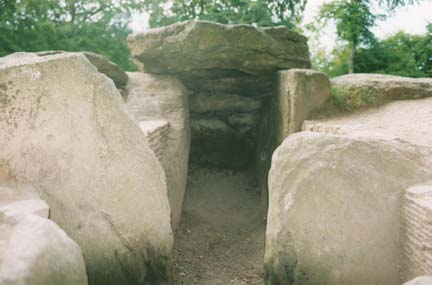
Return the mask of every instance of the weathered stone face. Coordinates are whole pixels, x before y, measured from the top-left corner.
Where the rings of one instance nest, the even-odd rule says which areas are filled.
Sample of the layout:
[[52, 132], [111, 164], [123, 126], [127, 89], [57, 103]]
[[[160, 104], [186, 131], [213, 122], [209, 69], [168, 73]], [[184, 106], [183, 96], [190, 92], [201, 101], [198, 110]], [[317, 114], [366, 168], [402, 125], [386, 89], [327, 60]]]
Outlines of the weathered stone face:
[[[126, 86], [128, 79], [127, 73], [114, 63], [108, 60], [104, 57], [98, 54], [91, 52], [77, 52], [84, 55], [96, 68], [100, 73], [104, 74], [113, 81], [115, 85], [118, 89], [122, 89]], [[46, 51], [42, 52], [38, 52], [34, 54], [41, 56], [47, 56], [56, 54], [67, 53], [64, 51]], [[69, 53], [71, 52], [66, 52]]]
[[[401, 225], [401, 249], [402, 253], [400, 262], [401, 282], [407, 282], [414, 277], [431, 274], [432, 264], [432, 242], [431, 238], [432, 234], [432, 182], [421, 185], [417, 185], [406, 189], [402, 200], [401, 213], [402, 220]], [[414, 282], [408, 284], [418, 284]]]
[[77, 285], [87, 285], [87, 275], [82, 252], [78, 245], [66, 235], [67, 234], [53, 222], [48, 220], [49, 208], [45, 201], [41, 200], [36, 190], [29, 185], [11, 179], [7, 181], [0, 179], [0, 284], [11, 285], [33, 284], [38, 285], [54, 284]]
[[261, 112], [261, 121], [258, 134], [257, 159], [257, 170], [258, 182], [261, 188], [264, 210], [267, 211], [267, 178], [270, 167], [272, 153], [282, 142], [287, 136], [299, 131], [303, 121], [309, 117], [313, 111], [321, 107], [331, 95], [330, 81], [326, 75], [317, 71], [305, 69], [292, 69], [278, 72], [277, 86], [272, 97], [268, 99]]
[[[126, 105], [128, 111], [133, 119], [140, 125], [142, 130], [148, 127], [155, 124], [155, 120], [161, 120], [166, 121], [168, 125], [166, 130], [159, 128], [161, 134], [166, 134], [166, 138], [160, 137], [156, 139], [160, 142], [152, 148], [161, 151], [159, 156], [166, 175], [168, 196], [171, 207], [171, 223], [174, 230], [180, 221], [184, 194], [186, 189], [190, 141], [190, 134], [188, 100], [188, 91], [180, 81], [171, 76], [147, 74], [138, 72], [128, 72], [129, 80], [126, 90], [128, 97]], [[150, 143], [155, 141], [149, 133]]]
[[50, 216], [82, 249], [86, 263], [90, 284], [162, 284], [170, 280], [170, 258], [173, 241], [170, 223], [170, 207], [168, 202], [165, 175], [161, 165], [147, 144], [145, 135], [127, 114], [119, 93], [112, 81], [102, 74], [81, 54], [58, 54], [41, 57], [18, 54], [0, 59], [0, 169], [9, 169], [14, 176], [24, 179], [36, 187], [40, 195], [50, 206]]
[[128, 42], [134, 59], [141, 64], [145, 72], [176, 75], [192, 93], [190, 100], [192, 145], [191, 150], [191, 161], [217, 167], [232, 168], [245, 168], [253, 164], [256, 144], [257, 125], [259, 121], [259, 111], [263, 99], [272, 95], [277, 70], [296, 68], [306, 68], [310, 66], [309, 52], [306, 38], [285, 27], [259, 28], [247, 25], [225, 25], [204, 21], [188, 21], [161, 28], [148, 30], [142, 33], [129, 35]]
[[204, 21], [186, 21], [162, 28], [152, 29], [141, 33], [129, 35], [128, 41], [133, 57], [143, 64], [146, 72], [157, 73], [186, 73], [196, 70], [235, 70], [248, 74], [254, 74], [258, 75], [266, 72], [299, 67], [310, 67], [310, 61], [306, 38], [285, 27], [265, 28], [258, 28], [248, 25], [226, 25]]
[[399, 259], [401, 255], [400, 238], [399, 239], [402, 194], [406, 187], [431, 179], [432, 155], [431, 149], [399, 141], [369, 137], [353, 137], [307, 132], [301, 132], [288, 137], [274, 153], [269, 178], [269, 209], [267, 223], [265, 262], [267, 284], [400, 284], [399, 273]]
[[363, 107], [378, 105], [392, 100], [413, 99], [417, 99], [432, 96], [432, 78], [413, 78], [396, 76], [379, 74], [349, 74], [333, 78], [331, 82], [334, 94], [332, 95], [339, 97], [342, 102], [343, 107], [349, 110], [354, 110]]

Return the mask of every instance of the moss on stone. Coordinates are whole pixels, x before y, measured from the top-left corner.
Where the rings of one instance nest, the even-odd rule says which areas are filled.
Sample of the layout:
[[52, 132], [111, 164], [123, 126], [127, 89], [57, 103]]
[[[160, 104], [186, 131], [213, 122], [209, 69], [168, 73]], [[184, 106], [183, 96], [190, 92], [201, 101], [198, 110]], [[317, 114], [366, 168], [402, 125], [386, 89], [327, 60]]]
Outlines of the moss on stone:
[[344, 111], [352, 111], [364, 107], [378, 105], [382, 99], [379, 92], [372, 87], [366, 86], [332, 86], [332, 99], [337, 108]]

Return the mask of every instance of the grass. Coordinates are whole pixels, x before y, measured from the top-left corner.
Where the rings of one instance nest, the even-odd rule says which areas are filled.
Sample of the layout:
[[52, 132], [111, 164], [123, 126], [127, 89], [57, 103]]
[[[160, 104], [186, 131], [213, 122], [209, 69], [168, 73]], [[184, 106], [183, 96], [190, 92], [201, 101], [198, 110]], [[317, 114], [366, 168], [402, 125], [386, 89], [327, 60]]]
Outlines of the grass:
[[340, 86], [332, 86], [332, 99], [334, 103], [339, 110], [346, 111], [352, 111], [364, 107], [378, 105], [382, 99], [379, 93], [373, 87], [359, 86], [350, 87]]

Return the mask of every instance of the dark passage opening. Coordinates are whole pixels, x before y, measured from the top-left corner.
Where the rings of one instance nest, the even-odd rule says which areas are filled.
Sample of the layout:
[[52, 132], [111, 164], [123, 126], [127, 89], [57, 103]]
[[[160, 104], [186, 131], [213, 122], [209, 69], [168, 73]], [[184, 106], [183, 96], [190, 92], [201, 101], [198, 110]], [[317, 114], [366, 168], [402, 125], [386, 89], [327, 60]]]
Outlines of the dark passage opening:
[[[189, 175], [181, 222], [176, 232], [174, 249], [175, 269], [175, 284], [263, 284], [263, 270], [265, 223], [256, 171], [258, 127], [260, 123], [263, 101], [269, 94], [264, 93], [272, 89], [266, 79], [237, 71], [221, 70], [205, 70], [183, 76], [182, 80], [193, 93], [189, 97], [191, 136], [191, 143]], [[257, 87], [257, 82], [266, 82], [266, 86]]]

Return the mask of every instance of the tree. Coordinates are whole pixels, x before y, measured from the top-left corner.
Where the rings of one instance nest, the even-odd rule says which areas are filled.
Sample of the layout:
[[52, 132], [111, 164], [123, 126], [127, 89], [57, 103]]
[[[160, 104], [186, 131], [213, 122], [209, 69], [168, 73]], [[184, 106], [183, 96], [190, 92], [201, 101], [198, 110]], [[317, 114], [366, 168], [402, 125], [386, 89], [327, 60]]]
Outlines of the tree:
[[324, 25], [331, 21], [335, 22], [337, 31], [336, 31], [338, 38], [347, 43], [350, 53], [348, 64], [348, 73], [354, 73], [354, 63], [357, 50], [361, 44], [373, 44], [376, 40], [370, 29], [375, 25], [377, 21], [385, 18], [386, 14], [376, 14], [372, 12], [371, 5], [375, 4], [386, 10], [389, 15], [396, 7], [417, 2], [417, 0], [340, 0], [336, 0], [325, 4], [321, 7], [317, 20], [319, 25]]
[[413, 77], [432, 77], [432, 24], [428, 24], [428, 32], [424, 35], [410, 35], [403, 32], [399, 32], [392, 36], [376, 43], [368, 48], [360, 48], [357, 54], [355, 68], [355, 72], [368, 72], [381, 73]]
[[209, 20], [227, 24], [253, 24], [259, 26], [270, 26], [283, 25], [293, 27], [300, 21], [301, 15], [304, 10], [307, 0], [185, 0], [145, 0], [147, 10], [151, 11], [150, 24], [151, 27], [164, 26], [179, 21], [194, 19]]
[[144, 5], [136, 0], [120, 0], [116, 1], [104, 0], [66, 0], [62, 1], [52, 0], [24, 0], [18, 1], [0, 0], [0, 56], [19, 51], [63, 50], [70, 51], [86, 50], [96, 52], [104, 55], [124, 68], [129, 70], [134, 69], [126, 42], [126, 37], [130, 32], [127, 27], [132, 12], [142, 10]]

